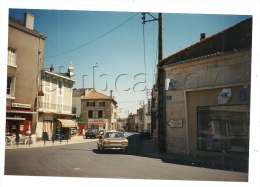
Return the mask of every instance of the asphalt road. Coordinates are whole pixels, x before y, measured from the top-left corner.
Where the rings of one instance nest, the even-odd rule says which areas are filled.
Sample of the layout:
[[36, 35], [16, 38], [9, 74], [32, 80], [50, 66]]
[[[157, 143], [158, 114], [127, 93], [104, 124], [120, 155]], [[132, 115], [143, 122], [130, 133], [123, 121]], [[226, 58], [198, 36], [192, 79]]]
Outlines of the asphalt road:
[[127, 154], [112, 152], [101, 154], [97, 149], [96, 141], [91, 141], [86, 143], [76, 144], [71, 144], [64, 146], [42, 147], [30, 149], [20, 149], [6, 150], [5, 155], [5, 164], [4, 175], [31, 176], [68, 177], [95, 178], [130, 179], [141, 179], [174, 180], [211, 181], [229, 181], [246, 182], [248, 178], [247, 174], [243, 173], [193, 167], [162, 162], [160, 159], [150, 158], [138, 156], [139, 140], [136, 136], [131, 136], [129, 139], [129, 148]]

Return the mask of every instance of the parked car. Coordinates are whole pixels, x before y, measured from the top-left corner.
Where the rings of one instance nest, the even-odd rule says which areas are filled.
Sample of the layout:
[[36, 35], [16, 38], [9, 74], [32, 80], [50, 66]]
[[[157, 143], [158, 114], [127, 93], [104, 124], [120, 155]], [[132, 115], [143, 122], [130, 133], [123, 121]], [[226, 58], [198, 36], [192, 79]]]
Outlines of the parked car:
[[92, 129], [88, 129], [87, 131], [86, 129], [85, 136], [86, 138], [90, 137], [91, 138], [96, 138], [96, 132]]
[[116, 130], [124, 133], [125, 131], [125, 129], [123, 128], [118, 128], [120, 129]]
[[150, 139], [150, 132], [147, 130], [141, 130], [139, 134], [140, 134], [139, 137], [141, 139], [145, 139], [146, 138]]
[[97, 142], [97, 147], [100, 152], [103, 153], [107, 150], [111, 150], [120, 151], [124, 153], [128, 152], [127, 151], [128, 144], [128, 140], [125, 138], [124, 133], [117, 131], [105, 131], [100, 137], [98, 141]]

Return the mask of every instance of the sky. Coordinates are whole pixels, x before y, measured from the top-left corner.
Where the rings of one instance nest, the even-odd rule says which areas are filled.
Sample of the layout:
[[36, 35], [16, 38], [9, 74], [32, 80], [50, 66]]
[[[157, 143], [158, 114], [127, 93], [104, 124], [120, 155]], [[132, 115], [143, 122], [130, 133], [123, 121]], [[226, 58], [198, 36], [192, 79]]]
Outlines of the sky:
[[[130, 113], [136, 113], [136, 111], [142, 104], [146, 104], [148, 99], [151, 98], [151, 91], [152, 87], [155, 82], [156, 66], [158, 57], [158, 21], [156, 20], [142, 24], [142, 12], [96, 11], [91, 11], [40, 9], [18, 9], [14, 8], [9, 10], [9, 15], [23, 21], [25, 12], [29, 12], [35, 16], [34, 25], [34, 29], [46, 36], [44, 63], [44, 68], [49, 68], [53, 63], [55, 72], [66, 72], [71, 62], [74, 68], [74, 78], [76, 82], [72, 88], [95, 88], [98, 92], [109, 95], [111, 89], [118, 104], [118, 117], [122, 118], [127, 116]], [[183, 49], [199, 41], [201, 33], [205, 33], [207, 37], [211, 36], [252, 16], [253, 15], [234, 15], [175, 13], [163, 13], [163, 57], [166, 57]], [[159, 17], [157, 12], [152, 12], [145, 15], [145, 20], [152, 20]]]
[[[118, 103], [118, 117], [123, 118], [129, 113], [135, 113], [141, 103], [147, 103], [148, 96], [144, 90], [150, 90], [154, 83], [155, 68], [157, 63], [158, 21], [142, 23], [142, 12], [149, 12], [157, 19], [159, 12], [163, 12], [163, 57], [165, 58], [199, 41], [201, 32], [208, 37], [253, 16], [252, 80], [251, 105], [252, 109], [250, 116], [251, 125], [250, 144], [250, 160], [259, 159], [259, 89], [259, 10], [260, 5], [259, 1], [175, 1], [124, 1], [64, 1], [60, 4], [60, 1], [2, 1], [0, 15], [1, 32], [0, 37], [1, 52], [0, 57], [2, 62], [6, 62], [7, 50], [8, 14], [18, 19], [23, 19], [24, 12], [31, 12], [35, 17], [35, 29], [47, 37], [45, 47], [44, 67], [48, 68], [53, 64], [56, 72], [65, 72], [72, 61], [76, 82], [73, 88], [82, 88], [84, 79], [84, 88], [93, 88], [93, 66], [99, 66], [94, 68], [95, 76], [95, 89], [99, 92], [109, 95], [110, 90], [113, 90], [115, 98]], [[235, 185], [239, 186], [252, 186], [259, 183], [259, 168], [254, 167], [259, 161], [249, 163], [249, 183]], [[137, 185], [170, 185], [169, 181], [138, 181]], [[6, 81], [6, 72], [2, 70], [1, 80]], [[5, 94], [1, 93], [1, 102], [5, 103]], [[174, 181], [175, 185], [183, 185], [182, 181]], [[219, 186], [219, 183], [210, 182], [210, 186]], [[77, 178], [76, 182], [82, 184], [86, 179], [81, 180]], [[222, 186], [230, 186], [230, 183], [221, 183]], [[53, 182], [54, 178], [48, 178], [49, 184]], [[5, 112], [5, 106], [1, 105], [1, 111]], [[26, 177], [24, 182], [18, 185], [26, 186]], [[146, 14], [147, 20], [152, 18]], [[2, 124], [6, 123], [3, 118]]]

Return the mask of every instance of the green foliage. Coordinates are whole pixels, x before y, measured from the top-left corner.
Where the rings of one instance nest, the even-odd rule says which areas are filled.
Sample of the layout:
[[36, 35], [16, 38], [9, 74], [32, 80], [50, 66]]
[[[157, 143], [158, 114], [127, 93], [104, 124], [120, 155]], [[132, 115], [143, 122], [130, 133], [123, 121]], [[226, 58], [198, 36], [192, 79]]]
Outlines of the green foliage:
[[81, 113], [79, 116], [77, 121], [79, 122], [83, 122], [83, 123], [87, 124], [88, 120], [85, 115]]

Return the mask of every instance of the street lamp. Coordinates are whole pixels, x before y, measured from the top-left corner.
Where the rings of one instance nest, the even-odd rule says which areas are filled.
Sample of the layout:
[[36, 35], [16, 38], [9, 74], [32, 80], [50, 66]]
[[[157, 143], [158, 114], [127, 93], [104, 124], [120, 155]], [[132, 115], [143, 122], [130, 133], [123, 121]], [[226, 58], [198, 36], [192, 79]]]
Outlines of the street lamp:
[[82, 78], [83, 88], [84, 90], [84, 76], [89, 76], [87, 75], [82, 75]]
[[60, 68], [65, 66], [60, 66], [59, 69], [59, 74], [60, 72]]
[[94, 74], [94, 68], [99, 66], [93, 66], [93, 89], [95, 89]]

